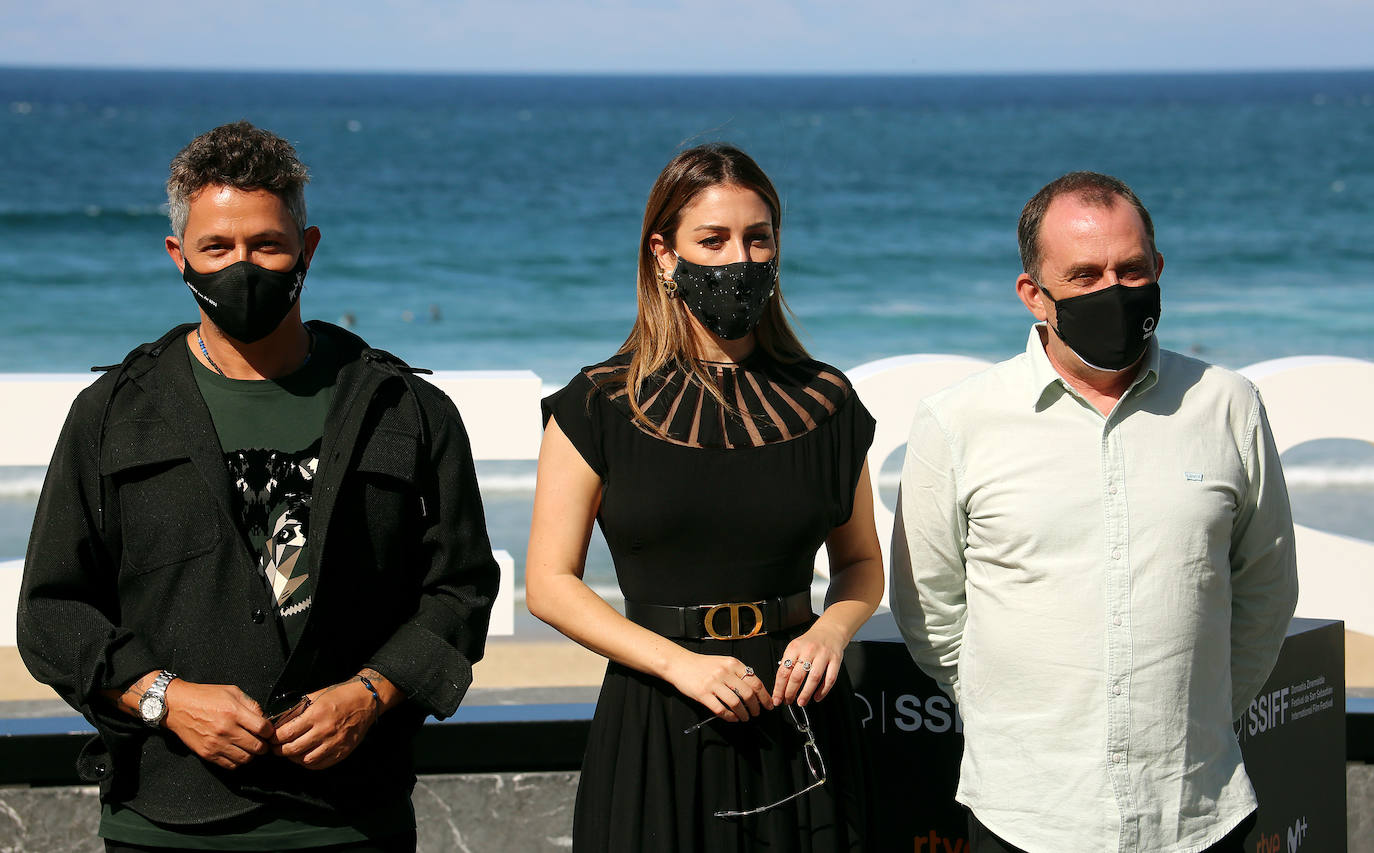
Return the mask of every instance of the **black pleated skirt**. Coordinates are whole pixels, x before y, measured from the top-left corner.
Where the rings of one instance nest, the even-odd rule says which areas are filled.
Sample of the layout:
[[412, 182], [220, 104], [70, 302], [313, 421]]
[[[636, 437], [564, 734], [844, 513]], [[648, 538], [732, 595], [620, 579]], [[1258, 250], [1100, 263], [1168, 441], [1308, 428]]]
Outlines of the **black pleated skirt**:
[[[772, 803], [808, 786], [813, 780], [804, 752], [804, 740], [785, 709], [779, 708], [740, 724], [717, 720], [688, 735], [683, 730], [711, 715], [704, 706], [682, 695], [663, 680], [611, 662], [606, 673], [594, 718], [577, 797], [573, 849], [579, 853], [659, 851], [778, 851], [813, 853], [870, 850], [872, 798], [868, 764], [853, 692], [845, 674], [825, 700], [805, 706], [827, 773], [827, 783], [799, 798], [756, 816], [716, 818], [716, 810], [745, 810]], [[763, 676], [768, 687], [787, 642], [806, 627], [788, 632], [735, 641], [677, 641], [686, 648], [701, 653], [734, 655]]]

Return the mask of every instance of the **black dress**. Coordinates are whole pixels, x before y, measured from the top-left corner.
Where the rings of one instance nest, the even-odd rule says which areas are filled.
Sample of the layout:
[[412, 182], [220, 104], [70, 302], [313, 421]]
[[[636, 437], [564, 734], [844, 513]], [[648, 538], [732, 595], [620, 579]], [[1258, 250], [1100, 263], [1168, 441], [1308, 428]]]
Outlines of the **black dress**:
[[[784, 366], [758, 353], [740, 365], [706, 364], [735, 412], [722, 408], [679, 368], [666, 369], [643, 384], [641, 404], [667, 435], [658, 435], [632, 421], [622, 377], [630, 359], [626, 354], [585, 369], [563, 389], [542, 401], [545, 420], [552, 416], [604, 484], [598, 519], [609, 546], [622, 592], [628, 601], [675, 606], [759, 600], [809, 590], [815, 555], [830, 531], [850, 518], [853, 497], [875, 424], [840, 371], [813, 360]], [[869, 780], [852, 689], [844, 675], [826, 699], [806, 707], [829, 780], [820, 788], [758, 816], [716, 818], [715, 810], [745, 810], [774, 802], [811, 784], [801, 737], [782, 708], [743, 723], [715, 721], [688, 735], [683, 731], [711, 713], [658, 677], [610, 662], [598, 701], [579, 787], [574, 825], [575, 851], [846, 851], [867, 849], [870, 821]], [[733, 655], [756, 670], [769, 690], [788, 641], [807, 630], [806, 625], [742, 640], [674, 640], [695, 653]]]

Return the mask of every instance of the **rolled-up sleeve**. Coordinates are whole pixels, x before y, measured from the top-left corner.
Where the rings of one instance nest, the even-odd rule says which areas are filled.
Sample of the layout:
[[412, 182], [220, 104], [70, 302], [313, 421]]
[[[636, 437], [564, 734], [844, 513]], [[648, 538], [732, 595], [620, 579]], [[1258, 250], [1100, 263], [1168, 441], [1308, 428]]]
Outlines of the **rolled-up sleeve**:
[[[147, 728], [103, 699], [102, 691], [122, 690], [143, 675], [164, 665], [140, 636], [120, 623], [117, 583], [118, 507], [100, 501], [100, 461], [97, 454], [101, 399], [98, 392], [109, 393], [105, 384], [83, 392], [73, 405], [59, 437], [40, 496], [27, 552], [16, 617], [17, 647], [33, 678], [51, 686], [65, 701], [95, 725], [110, 750], [146, 737]], [[106, 534], [101, 531], [100, 516], [106, 515]]]
[[372, 656], [367, 665], [384, 675], [425, 711], [441, 719], [454, 713], [472, 681], [472, 665], [483, 657], [490, 613], [499, 586], [499, 571], [490, 546], [469, 440], [457, 411], [446, 397], [436, 403], [441, 409], [430, 449], [429, 470], [433, 473], [426, 486], [426, 503], [432, 512], [423, 533], [422, 551], [426, 560], [415, 611]]
[[913, 659], [944, 690], [958, 701], [958, 663], [966, 617], [966, 605], [964, 553], [967, 533], [967, 518], [959, 497], [957, 469], [949, 438], [928, 406], [923, 403], [915, 416], [905, 454], [892, 541], [891, 609]]

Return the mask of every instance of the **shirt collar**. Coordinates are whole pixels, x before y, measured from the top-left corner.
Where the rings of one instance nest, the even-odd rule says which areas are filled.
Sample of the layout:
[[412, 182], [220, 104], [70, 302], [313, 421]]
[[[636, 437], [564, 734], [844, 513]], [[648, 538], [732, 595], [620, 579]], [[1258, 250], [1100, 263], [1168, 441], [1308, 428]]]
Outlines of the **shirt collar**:
[[[1031, 380], [1028, 386], [1028, 403], [1033, 408], [1040, 408], [1047, 395], [1052, 394], [1072, 393], [1070, 387], [1049, 361], [1041, 335], [1048, 325], [1042, 322], [1031, 325], [1026, 351], [1030, 366]], [[1143, 366], [1124, 396], [1147, 391], [1157, 383], [1160, 365], [1160, 349], [1157, 336], [1152, 335], [1148, 341]]]

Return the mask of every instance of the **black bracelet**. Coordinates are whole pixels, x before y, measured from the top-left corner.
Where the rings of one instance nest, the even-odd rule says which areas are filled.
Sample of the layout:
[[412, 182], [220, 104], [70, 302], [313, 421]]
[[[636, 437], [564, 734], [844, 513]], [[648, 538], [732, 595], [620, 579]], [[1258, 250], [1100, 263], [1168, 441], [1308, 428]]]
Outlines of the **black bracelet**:
[[356, 676], [371, 694], [375, 704], [374, 710], [376, 715], [380, 715], [382, 708], [382, 701], [377, 690], [369, 678], [361, 673]]

